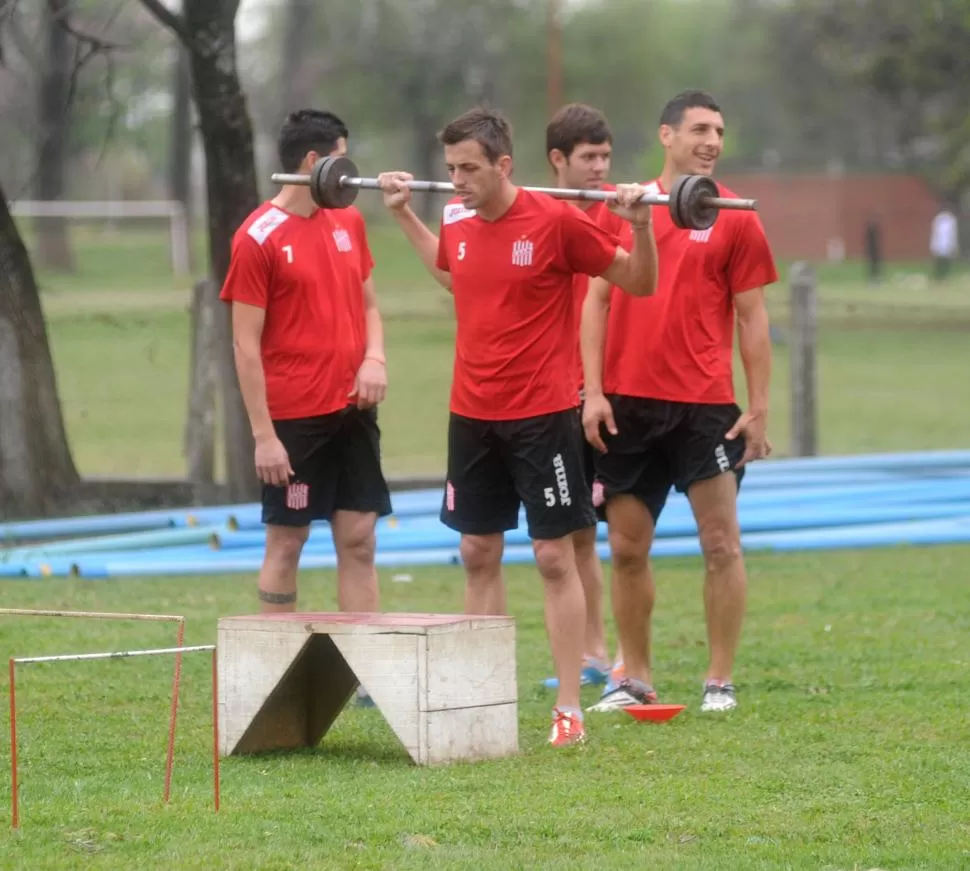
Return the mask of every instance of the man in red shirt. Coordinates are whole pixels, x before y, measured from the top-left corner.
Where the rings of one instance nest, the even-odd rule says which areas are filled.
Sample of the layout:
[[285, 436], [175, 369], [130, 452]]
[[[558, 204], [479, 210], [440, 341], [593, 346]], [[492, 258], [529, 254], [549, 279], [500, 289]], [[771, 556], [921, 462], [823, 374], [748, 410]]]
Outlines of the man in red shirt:
[[[648, 560], [655, 525], [672, 486], [687, 495], [697, 523], [706, 569], [704, 593], [710, 655], [701, 710], [726, 711], [737, 706], [732, 671], [745, 608], [746, 582], [737, 512], [737, 495], [746, 464], [771, 452], [766, 435], [771, 348], [763, 288], [777, 280], [777, 270], [757, 213], [723, 210], [712, 228], [700, 232], [675, 228], [666, 209], [657, 209], [654, 216], [659, 262], [658, 290], [649, 300], [637, 300], [611, 289], [608, 282], [592, 281], [582, 315], [582, 345], [586, 391], [584, 426], [587, 438], [599, 452], [593, 502], [605, 506], [613, 563], [613, 609], [624, 657], [624, 680], [593, 709], [608, 710], [656, 700], [649, 660], [649, 628], [655, 593]], [[723, 145], [724, 120], [712, 96], [693, 90], [672, 98], [661, 115], [659, 136], [665, 150], [664, 171], [649, 187], [664, 194], [679, 174], [712, 174]], [[743, 413], [735, 401], [733, 379], [733, 331], [736, 320], [747, 383], [747, 409]], [[735, 196], [720, 184], [721, 196]]]
[[618, 186], [617, 212], [631, 222], [633, 241], [629, 255], [614, 237], [569, 203], [518, 188], [511, 182], [512, 144], [510, 124], [498, 114], [477, 107], [448, 124], [439, 136], [456, 196], [444, 209], [439, 238], [410, 210], [407, 173], [385, 173], [380, 176], [386, 202], [429, 271], [454, 295], [457, 331], [448, 441], [447, 480], [441, 514], [442, 522], [462, 534], [460, 552], [466, 575], [466, 613], [499, 614], [506, 610], [502, 560], [505, 531], [517, 529], [522, 503], [545, 591], [547, 629], [560, 686], [549, 741], [557, 747], [582, 741], [585, 733], [579, 698], [586, 606], [576, 566], [572, 534], [597, 522], [583, 474], [581, 425], [577, 410], [575, 351], [577, 326], [573, 289], [573, 274], [599, 275], [635, 294], [652, 294], [656, 278], [656, 254], [647, 205], [634, 205], [644, 192], [639, 185]]
[[[262, 486], [262, 520], [267, 526], [266, 551], [258, 582], [258, 594], [263, 612], [296, 610], [298, 561], [313, 520], [329, 520], [337, 556], [338, 596], [340, 610], [370, 612], [379, 610], [379, 592], [374, 560], [376, 518], [391, 513], [389, 491], [382, 471], [376, 406], [384, 398], [386, 382], [382, 327], [371, 271], [373, 265], [363, 218], [356, 209], [318, 210], [306, 186], [283, 186], [274, 198], [258, 207], [234, 234], [231, 262], [220, 298], [231, 304], [236, 368], [256, 444], [255, 464]], [[278, 150], [283, 172], [309, 173], [317, 158], [346, 153], [348, 130], [340, 119], [327, 112], [304, 110], [290, 114], [279, 133]]]
[[[586, 190], [612, 190], [612, 186], [606, 184], [612, 157], [612, 133], [604, 113], [591, 106], [574, 102], [562, 107], [549, 122], [546, 129], [546, 156], [556, 175], [556, 187]], [[603, 573], [596, 547], [597, 527], [593, 525], [572, 533], [578, 572], [583, 585], [586, 605], [586, 638], [582, 684], [608, 685], [611, 667], [606, 645], [602, 604], [603, 592]], [[623, 232], [624, 221], [602, 201], [577, 200], [572, 202], [592, 220], [619, 237]], [[586, 274], [577, 274], [572, 278], [577, 320], [591, 279]], [[593, 447], [583, 440], [583, 463], [586, 484], [591, 490], [595, 473]], [[576, 380], [581, 410], [583, 397], [583, 377], [578, 334], [576, 340]], [[544, 683], [551, 688], [558, 686], [557, 678], [549, 678]], [[620, 663], [623, 658], [618, 650], [615, 662]]]

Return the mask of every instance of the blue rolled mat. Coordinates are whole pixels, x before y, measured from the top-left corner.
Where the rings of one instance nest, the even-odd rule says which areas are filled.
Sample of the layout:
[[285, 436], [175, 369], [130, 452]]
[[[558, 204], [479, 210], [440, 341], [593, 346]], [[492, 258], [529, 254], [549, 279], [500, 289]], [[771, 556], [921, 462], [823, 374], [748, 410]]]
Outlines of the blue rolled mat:
[[[957, 519], [862, 525], [855, 527], [760, 533], [743, 536], [743, 546], [747, 552], [880, 547], [906, 545], [926, 545], [970, 542], [970, 514]], [[123, 560], [108, 562], [104, 567], [105, 577], [139, 577], [222, 574], [229, 573], [252, 574], [258, 571], [262, 560], [259, 554], [241, 557], [225, 553], [215, 553], [202, 559], [176, 559], [151, 561]], [[384, 567], [404, 567], [426, 565], [460, 565], [457, 546], [414, 550], [386, 551], [376, 555], [377, 565]], [[695, 556], [700, 553], [696, 536], [657, 540], [653, 553], [655, 557]], [[307, 553], [301, 563], [303, 569], [333, 569], [337, 563], [333, 553]], [[505, 563], [528, 563], [535, 560], [530, 545], [510, 545], [505, 548]], [[608, 544], [600, 543], [597, 548], [604, 558], [609, 556]]]

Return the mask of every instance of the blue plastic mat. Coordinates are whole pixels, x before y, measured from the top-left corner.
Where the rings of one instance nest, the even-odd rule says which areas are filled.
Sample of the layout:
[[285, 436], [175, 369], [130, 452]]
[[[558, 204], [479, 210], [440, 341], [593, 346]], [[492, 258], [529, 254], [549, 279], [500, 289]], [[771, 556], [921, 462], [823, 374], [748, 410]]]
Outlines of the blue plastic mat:
[[[751, 465], [738, 501], [743, 545], [747, 551], [779, 551], [970, 543], [970, 450], [768, 461]], [[257, 503], [0, 524], [0, 540], [12, 546], [0, 549], [0, 578], [37, 578], [75, 576], [92, 579], [258, 572], [266, 539]], [[439, 521], [441, 490], [425, 489], [393, 493], [394, 516], [379, 521], [377, 563], [382, 566], [457, 565], [459, 536]], [[686, 497], [672, 492], [658, 526], [654, 557], [698, 555], [699, 551], [695, 523]], [[332, 539], [327, 523], [315, 523], [301, 561], [302, 568], [331, 568], [336, 565]], [[506, 535], [505, 562], [530, 562], [533, 558], [522, 512], [518, 528]], [[598, 526], [601, 556], [609, 557], [605, 523]]]

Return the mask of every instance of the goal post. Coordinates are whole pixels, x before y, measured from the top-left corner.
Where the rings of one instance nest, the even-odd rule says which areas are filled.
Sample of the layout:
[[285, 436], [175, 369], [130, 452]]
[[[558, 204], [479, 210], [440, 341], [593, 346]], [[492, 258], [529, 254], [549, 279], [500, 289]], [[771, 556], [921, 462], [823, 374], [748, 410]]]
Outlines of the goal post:
[[177, 201], [159, 200], [115, 200], [93, 201], [67, 200], [50, 201], [32, 200], [17, 200], [10, 203], [11, 214], [16, 218], [35, 218], [54, 217], [80, 219], [125, 220], [132, 219], [166, 219], [169, 224], [170, 248], [170, 260], [175, 277], [183, 278], [190, 274], [190, 243], [187, 218], [183, 204]]
[[76, 654], [51, 655], [28, 657], [10, 657], [8, 662], [9, 674], [10, 737], [11, 747], [11, 781], [12, 829], [20, 828], [19, 799], [16, 679], [16, 667], [31, 664], [87, 661], [163, 655], [174, 655], [180, 659], [184, 654], [202, 652], [211, 653], [213, 764], [213, 789], [214, 809], [218, 813], [220, 806], [218, 683], [217, 645], [180, 646], [175, 647]]
[[19, 828], [19, 820], [16, 720], [15, 667], [20, 664], [123, 658], [148, 655], [174, 654], [175, 663], [166, 755], [163, 802], [168, 803], [170, 798], [174, 753], [176, 723], [181, 682], [182, 653], [211, 650], [213, 661], [213, 721], [215, 762], [214, 785], [216, 810], [219, 804], [219, 780], [217, 750], [218, 738], [216, 651], [214, 646], [200, 646], [189, 648], [184, 646], [185, 617], [181, 615], [48, 609], [0, 608], [0, 617], [74, 618], [83, 619], [177, 623], [176, 647], [169, 648], [88, 654], [10, 658], [9, 663], [9, 691], [11, 743], [11, 775], [13, 828]]

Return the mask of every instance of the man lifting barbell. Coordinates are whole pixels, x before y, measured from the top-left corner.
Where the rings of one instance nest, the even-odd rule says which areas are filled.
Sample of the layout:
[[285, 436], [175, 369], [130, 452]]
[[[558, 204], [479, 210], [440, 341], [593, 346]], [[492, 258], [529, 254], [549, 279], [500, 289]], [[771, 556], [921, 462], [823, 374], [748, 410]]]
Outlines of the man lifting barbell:
[[[721, 209], [751, 211], [757, 208], [756, 200], [719, 196], [717, 185], [707, 176], [699, 174], [685, 174], [672, 181], [669, 194], [646, 192], [641, 199], [640, 204], [667, 205], [673, 225], [682, 229], [705, 230], [713, 226]], [[270, 177], [277, 184], [308, 186], [315, 204], [325, 209], [343, 209], [353, 204], [360, 190], [380, 190], [380, 179], [360, 177], [356, 165], [347, 156], [332, 156], [319, 159], [308, 173], [275, 173]], [[522, 186], [519, 190], [544, 194], [557, 199], [616, 203], [616, 192], [607, 190], [574, 189]], [[409, 176], [405, 185], [412, 191], [439, 193], [455, 193], [454, 183], [416, 180]]]
[[523, 503], [538, 570], [544, 581], [548, 635], [559, 683], [549, 742], [557, 747], [584, 740], [580, 692], [586, 608], [570, 535], [596, 523], [591, 494], [583, 479], [581, 426], [577, 411], [575, 347], [578, 326], [572, 291], [574, 274], [601, 275], [635, 295], [650, 295], [655, 287], [657, 266], [649, 206], [640, 202], [644, 189], [637, 185], [619, 185], [610, 207], [631, 224], [630, 254], [618, 247], [617, 239], [567, 202], [517, 187], [511, 182], [512, 146], [510, 125], [500, 115], [478, 107], [446, 125], [440, 136], [456, 196], [444, 207], [439, 239], [408, 207], [413, 188], [407, 173], [385, 173], [378, 179], [388, 205], [432, 276], [455, 295], [457, 343], [450, 409], [446, 487], [441, 512], [442, 522], [461, 533], [460, 551], [466, 575], [465, 612], [494, 615], [505, 611], [502, 559], [505, 532], [517, 528]]

